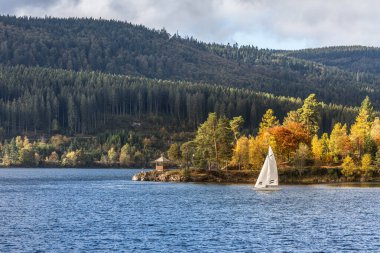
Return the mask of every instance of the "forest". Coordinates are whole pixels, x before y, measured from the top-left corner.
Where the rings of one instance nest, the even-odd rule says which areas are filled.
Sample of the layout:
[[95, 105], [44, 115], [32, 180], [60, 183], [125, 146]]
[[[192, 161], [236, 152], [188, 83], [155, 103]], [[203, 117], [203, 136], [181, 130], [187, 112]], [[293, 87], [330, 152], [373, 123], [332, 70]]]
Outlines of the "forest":
[[142, 135], [133, 131], [106, 132], [95, 137], [91, 136], [72, 137], [59, 134], [55, 134], [48, 138], [43, 137], [32, 139], [26, 136], [19, 136], [4, 141], [0, 147], [2, 166], [81, 167], [93, 166], [104, 167], [134, 167], [151, 166], [151, 162], [166, 148], [168, 156], [173, 163], [184, 168], [192, 168], [215, 170], [231, 169], [248, 170], [258, 170], [262, 164], [269, 145], [274, 149], [280, 167], [289, 167], [304, 168], [311, 165], [318, 166], [343, 166], [342, 174], [350, 177], [361, 176], [369, 177], [377, 173], [380, 168], [380, 119], [376, 115], [371, 102], [368, 97], [361, 104], [353, 124], [349, 126], [341, 122], [335, 122], [332, 130], [328, 132], [320, 132], [322, 103], [317, 100], [315, 94], [311, 94], [298, 106], [287, 112], [286, 116], [280, 121], [272, 108], [266, 110], [259, 123], [258, 132], [250, 131], [244, 128], [246, 119], [240, 115], [229, 118], [223, 113], [210, 112], [204, 122], [200, 124], [195, 132], [183, 132], [177, 133], [169, 132], [163, 127], [158, 131], [152, 131], [147, 135]]
[[303, 169], [309, 166], [326, 167], [324, 168], [338, 166], [343, 169], [339, 172], [344, 176], [350, 178], [360, 177], [369, 178], [380, 173], [380, 118], [375, 116], [372, 104], [368, 97], [363, 101], [354, 123], [350, 127], [340, 122], [336, 122], [331, 132], [318, 135], [320, 115], [318, 108], [320, 104], [317, 100], [315, 94], [311, 94], [297, 110], [290, 111], [281, 123], [272, 109], [268, 109], [262, 118], [258, 134], [243, 134], [240, 130], [244, 121], [244, 117], [236, 117], [229, 119], [223, 115], [219, 116], [215, 113], [210, 113], [206, 121], [200, 125], [194, 139], [180, 145], [176, 143], [172, 144], [168, 151], [169, 158], [179, 164], [185, 169], [191, 166], [211, 170], [225, 170], [233, 168], [241, 170], [259, 170], [264, 161], [270, 145], [273, 149], [280, 168], [294, 167]]
[[[373, 67], [378, 63], [378, 48], [346, 47], [285, 51], [262, 49], [248, 45], [205, 43], [192, 38], [169, 33], [164, 29], [157, 30], [121, 21], [84, 18], [43, 18], [0, 16], [0, 131], [1, 145], [0, 162], [6, 166], [150, 166], [150, 162], [174, 144], [190, 143], [197, 135], [197, 130], [211, 116], [224, 119], [226, 127], [227, 119], [240, 119], [239, 134], [235, 134], [232, 142], [235, 146], [242, 135], [249, 139], [263, 135], [261, 119], [268, 117], [268, 108], [274, 112], [278, 122], [287, 122], [290, 116], [294, 122], [299, 115], [294, 113], [304, 104], [308, 95], [313, 93], [318, 99], [316, 129], [302, 142], [310, 148], [314, 134], [323, 139], [324, 133], [332, 133], [338, 123], [346, 126], [347, 130], [354, 125], [360, 102], [367, 97], [373, 105], [373, 117], [379, 116], [377, 110], [380, 105], [380, 77]], [[291, 163], [295, 150], [290, 150], [287, 161]], [[211, 160], [197, 166], [211, 166]], [[226, 166], [236, 166], [229, 163], [235, 159], [231, 156]], [[357, 65], [348, 65], [349, 59]], [[354, 162], [360, 161], [353, 156]]]
[[[245, 119], [244, 129], [256, 131], [259, 125], [259, 120], [267, 108], [272, 108], [278, 112], [278, 116], [281, 120], [288, 111], [297, 107], [303, 101], [298, 98], [274, 96], [270, 94], [256, 92], [249, 89], [228, 88], [221, 86], [181, 81], [169, 81], [139, 77], [106, 74], [98, 72], [77, 72], [54, 69], [17, 66], [17, 67], [0, 66], [0, 133], [4, 136], [13, 136], [19, 134], [53, 134], [58, 133], [71, 135], [82, 134], [94, 134], [107, 130], [115, 130], [151, 127], [158, 129], [165, 127], [172, 131], [192, 131], [207, 118], [208, 112], [216, 112], [230, 117], [242, 115]], [[332, 128], [335, 122], [353, 123], [356, 108], [322, 103], [321, 112], [322, 117], [321, 129], [327, 131]]]
[[[47, 17], [43, 18], [0, 16], [0, 63], [9, 66], [20, 65], [82, 71], [96, 71], [113, 74], [130, 75], [159, 79], [203, 82], [231, 87], [249, 88], [259, 92], [264, 92], [282, 96], [289, 96], [305, 98], [308, 94], [315, 93], [323, 102], [353, 106], [357, 106], [365, 96], [369, 96], [377, 108], [380, 104], [379, 97], [380, 78], [375, 71], [379, 57], [378, 49], [358, 50], [356, 54], [346, 54], [344, 60], [356, 63], [351, 67], [346, 67], [340, 62], [326, 62], [342, 50], [331, 50], [328, 60], [318, 60], [315, 53], [323, 50], [292, 52], [282, 52], [245, 45], [225, 45], [201, 42], [191, 37], [183, 38], [177, 34], [170, 35], [165, 29], [156, 30], [124, 22], [111, 20], [74, 18], [63, 19]], [[346, 96], [340, 96], [341, 90], [345, 90]]]

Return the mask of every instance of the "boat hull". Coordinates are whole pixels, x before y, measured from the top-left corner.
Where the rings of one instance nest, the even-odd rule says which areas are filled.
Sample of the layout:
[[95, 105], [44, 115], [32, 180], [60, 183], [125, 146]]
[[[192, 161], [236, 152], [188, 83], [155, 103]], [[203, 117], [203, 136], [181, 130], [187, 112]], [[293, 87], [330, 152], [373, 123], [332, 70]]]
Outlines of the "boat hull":
[[259, 188], [253, 187], [255, 188], [252, 188], [256, 191], [278, 191], [282, 189], [278, 187]]

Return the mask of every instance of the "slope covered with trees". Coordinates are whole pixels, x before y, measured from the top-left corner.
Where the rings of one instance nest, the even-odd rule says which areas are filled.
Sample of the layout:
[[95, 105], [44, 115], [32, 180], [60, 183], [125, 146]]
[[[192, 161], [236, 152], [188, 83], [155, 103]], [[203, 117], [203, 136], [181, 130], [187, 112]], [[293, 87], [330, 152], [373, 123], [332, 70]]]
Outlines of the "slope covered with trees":
[[[258, 120], [268, 108], [272, 108], [277, 112], [277, 116], [281, 119], [285, 116], [287, 112], [299, 106], [301, 99], [286, 97], [279, 97], [246, 89], [228, 88], [228, 87], [180, 81], [166, 81], [155, 79], [106, 74], [95, 72], [78, 72], [54, 69], [25, 67], [21, 66], [15, 67], [0, 66], [0, 126], [2, 130], [2, 134], [6, 136], [25, 133], [39, 133], [94, 134], [109, 129], [125, 129], [138, 127], [141, 123], [153, 125], [157, 130], [161, 127], [167, 127], [172, 131], [193, 130], [205, 119], [210, 112], [215, 112], [230, 117], [242, 115], [246, 120], [245, 129], [253, 131], [258, 128]], [[353, 123], [355, 108], [324, 104], [321, 108], [322, 119], [320, 127], [324, 130], [329, 130], [337, 120], [346, 123]]]
[[[21, 17], [0, 16], [0, 63], [13, 66], [18, 65], [35, 66], [64, 69], [78, 71], [100, 71], [105, 73], [134, 75], [160, 79], [183, 80], [212, 83], [231, 87], [242, 87], [278, 95], [304, 97], [313, 92], [324, 102], [348, 105], [358, 105], [363, 98], [369, 95], [376, 107], [380, 105], [379, 96], [379, 86], [380, 80], [378, 76], [363, 73], [357, 79], [357, 73], [331, 67], [316, 62], [291, 57], [286, 54], [270, 50], [265, 50], [250, 46], [207, 44], [191, 38], [182, 38], [177, 35], [170, 35], [164, 30], [152, 30], [142, 26], [117, 21], [86, 19], [31, 18]], [[340, 96], [343, 89], [347, 96]]]
[[339, 47], [329, 47], [312, 49], [308, 49], [292, 51], [286, 51], [285, 55], [293, 57], [316, 62], [321, 63], [328, 66], [333, 66], [356, 73], [357, 73], [357, 79], [360, 80], [365, 73], [380, 74], [380, 48], [375, 47], [353, 46], [341, 46]]

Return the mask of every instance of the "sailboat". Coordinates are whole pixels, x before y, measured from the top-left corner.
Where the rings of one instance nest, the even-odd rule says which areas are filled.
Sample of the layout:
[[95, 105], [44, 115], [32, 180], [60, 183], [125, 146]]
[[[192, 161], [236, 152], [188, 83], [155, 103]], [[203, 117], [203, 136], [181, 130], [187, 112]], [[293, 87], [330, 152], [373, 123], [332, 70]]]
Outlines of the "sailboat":
[[266, 157], [265, 161], [263, 165], [258, 178], [255, 185], [254, 189], [257, 190], [269, 191], [280, 190], [278, 186], [278, 173], [277, 166], [274, 154], [270, 146], [269, 145], [268, 153]]

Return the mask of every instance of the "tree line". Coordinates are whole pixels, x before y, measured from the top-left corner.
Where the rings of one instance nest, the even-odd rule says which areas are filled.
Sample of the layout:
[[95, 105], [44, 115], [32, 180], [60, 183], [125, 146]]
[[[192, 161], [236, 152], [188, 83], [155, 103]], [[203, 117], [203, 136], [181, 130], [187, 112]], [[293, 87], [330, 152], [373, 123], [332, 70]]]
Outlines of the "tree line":
[[[171, 81], [107, 74], [96, 72], [77, 72], [54, 69], [25, 67], [21, 66], [11, 67], [0, 65], [0, 133], [5, 137], [20, 134], [28, 135], [33, 134], [45, 134], [49, 135], [58, 133], [71, 135], [80, 134], [96, 134], [103, 131], [113, 129], [135, 129], [140, 123], [151, 124], [157, 128], [166, 127], [171, 131], [192, 131], [205, 120], [210, 112], [216, 112], [221, 115], [232, 117], [240, 115], [245, 118], [244, 130], [257, 131], [260, 118], [268, 107], [273, 108], [281, 119], [286, 116], [286, 112], [299, 106], [302, 102], [300, 98], [280, 97], [245, 89], [230, 88], [221, 86], [181, 81]], [[353, 123], [356, 108], [330, 104], [321, 104], [320, 111], [321, 115], [320, 128], [325, 131], [331, 130], [335, 122]]]
[[270, 145], [273, 149], [280, 168], [294, 167], [303, 168], [310, 166], [340, 166], [342, 175], [349, 177], [370, 177], [380, 172], [380, 119], [376, 115], [371, 102], [368, 97], [364, 99], [353, 124], [347, 125], [337, 121], [331, 131], [319, 134], [319, 130], [321, 117], [319, 109], [321, 105], [317, 100], [315, 94], [311, 94], [298, 109], [289, 111], [286, 117], [281, 122], [276, 116], [272, 109], [268, 109], [262, 118], [257, 134], [244, 134], [241, 130], [245, 119], [240, 116], [229, 119], [223, 115], [219, 116], [215, 113], [210, 113], [206, 121], [200, 125], [194, 139], [181, 145], [177, 143], [172, 144], [168, 150], [169, 158], [185, 167], [193, 166], [206, 169], [234, 169], [260, 170]]
[[0, 157], [1, 165], [7, 167], [95, 167], [147, 167], [151, 166], [151, 161], [158, 157], [161, 153], [166, 144], [160, 137], [170, 138], [169, 134], [164, 132], [142, 135], [135, 132], [118, 131], [116, 132], [106, 132], [95, 137], [72, 137], [59, 134], [55, 134], [48, 138], [44, 137], [34, 139], [30, 139], [26, 136], [17, 136], [9, 140], [5, 140], [0, 146]]
[[[56, 68], [78, 71], [98, 71], [113, 74], [135, 75], [151, 78], [204, 82], [232, 87], [248, 88], [277, 95], [304, 97], [313, 92], [324, 102], [348, 105], [358, 105], [367, 94], [376, 106], [380, 105], [379, 77], [368, 73], [364, 70], [377, 67], [376, 57], [365, 58], [367, 54], [347, 56], [345, 61], [356, 62], [352, 69], [339, 68], [340, 62], [316, 62], [312, 56], [309, 60], [296, 54], [290, 54], [249, 46], [211, 44], [200, 42], [193, 38], [183, 38], [177, 34], [171, 35], [165, 29], [155, 30], [121, 21], [70, 18], [64, 19], [47, 17], [43, 18], [0, 16], [0, 63], [10, 66], [20, 65]], [[306, 51], [302, 54], [313, 55], [313, 52]], [[341, 96], [341, 90], [345, 90], [346, 96]]]

